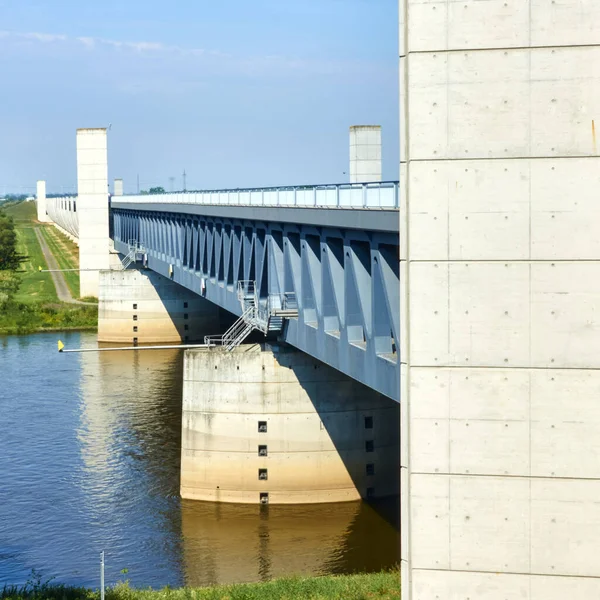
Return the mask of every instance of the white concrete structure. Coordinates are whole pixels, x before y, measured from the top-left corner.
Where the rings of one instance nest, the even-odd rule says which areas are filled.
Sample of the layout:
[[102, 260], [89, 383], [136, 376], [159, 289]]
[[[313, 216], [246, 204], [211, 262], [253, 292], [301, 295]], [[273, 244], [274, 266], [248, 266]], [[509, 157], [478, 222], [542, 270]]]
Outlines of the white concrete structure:
[[129, 345], [157, 343], [178, 343], [190, 341], [202, 342], [205, 336], [221, 331], [219, 307], [155, 272], [148, 270], [129, 269], [105, 271], [100, 272], [98, 319], [98, 341], [124, 343]]
[[48, 223], [53, 222], [47, 214], [46, 184], [46, 182], [40, 179], [37, 183], [36, 201], [37, 203], [37, 221], [44, 223]]
[[80, 272], [80, 288], [82, 297], [92, 296], [98, 297], [99, 270], [109, 269], [109, 217], [108, 194], [107, 153], [107, 137], [105, 127], [94, 129], [77, 129], [77, 167], [78, 187], [77, 208], [79, 228]]
[[230, 352], [215, 348], [186, 351], [184, 362], [181, 492], [182, 498], [218, 502], [290, 504], [336, 502], [398, 494], [399, 441], [398, 430], [399, 408], [398, 404], [302, 352], [278, 345], [243, 345]]
[[113, 195], [116, 196], [123, 196], [123, 179], [114, 179], [113, 190]]
[[350, 126], [350, 183], [380, 182], [382, 178], [381, 151], [381, 126], [363, 125], [362, 126]]
[[402, 596], [404, 600], [592, 599], [600, 596], [600, 422], [600, 170], [596, 134], [600, 118], [600, 3], [595, 0], [430, 2], [422, 0], [401, 0], [401, 207], [402, 363]]

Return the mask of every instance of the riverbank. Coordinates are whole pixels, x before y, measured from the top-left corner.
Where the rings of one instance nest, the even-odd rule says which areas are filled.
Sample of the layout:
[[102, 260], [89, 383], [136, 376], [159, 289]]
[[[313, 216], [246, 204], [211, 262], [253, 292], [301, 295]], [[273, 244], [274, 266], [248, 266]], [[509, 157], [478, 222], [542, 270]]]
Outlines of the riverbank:
[[8, 206], [3, 210], [15, 220], [17, 239], [17, 250], [24, 258], [17, 272], [21, 280], [20, 288], [13, 299], [0, 313], [0, 335], [26, 334], [46, 331], [83, 330], [97, 330], [97, 306], [93, 304], [73, 303], [71, 295], [77, 297], [79, 293], [78, 273], [56, 274], [61, 276], [61, 297], [58, 296], [56, 285], [51, 273], [40, 272], [39, 267], [47, 270], [48, 264], [40, 243], [40, 237], [47, 245], [46, 251], [51, 253], [55, 259], [58, 267], [64, 269], [77, 268], [77, 250], [74, 244], [52, 226], [42, 225], [36, 222], [35, 204], [30, 202], [20, 202]]
[[[366, 600], [370, 599], [389, 600], [400, 598], [400, 583], [398, 571], [384, 571], [380, 573], [315, 577], [299, 577], [279, 579], [264, 583], [242, 584], [202, 588], [189, 588], [153, 590], [137, 590], [123, 583], [106, 590], [106, 600], [186, 600], [190, 599], [199, 600]], [[100, 598], [99, 592], [83, 588], [72, 588], [49, 584], [36, 584], [25, 589], [7, 588], [0, 592], [0, 600], [96, 600]]]

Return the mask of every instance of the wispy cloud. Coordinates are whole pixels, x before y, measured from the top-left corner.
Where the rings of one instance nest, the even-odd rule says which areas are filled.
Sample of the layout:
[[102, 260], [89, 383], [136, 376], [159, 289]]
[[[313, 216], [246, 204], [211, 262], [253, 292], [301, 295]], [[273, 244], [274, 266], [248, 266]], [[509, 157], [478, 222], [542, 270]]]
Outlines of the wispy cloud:
[[78, 46], [89, 52], [94, 52], [109, 49], [120, 52], [126, 52], [142, 56], [168, 57], [202, 61], [205, 66], [211, 63], [220, 69], [232, 69], [242, 75], [253, 76], [264, 74], [277, 74], [283, 76], [294, 74], [353, 76], [389, 76], [388, 70], [375, 63], [354, 60], [310, 59], [277, 55], [234, 55], [220, 50], [179, 46], [153, 41], [140, 41], [118, 40], [88, 36], [80, 36], [72, 37], [60, 33], [0, 31], [0, 39], [10, 39], [42, 44], [54, 44], [58, 46]]
[[5, 30], [0, 32], [0, 38], [9, 38], [34, 41], [42, 43], [73, 43], [80, 44], [90, 51], [103, 46], [123, 50], [128, 50], [140, 53], [169, 53], [187, 56], [216, 56], [227, 57], [229, 54], [214, 50], [208, 50], [201, 48], [190, 48], [151, 41], [126, 41], [86, 36], [70, 37], [63, 34], [54, 34], [38, 32], [18, 32]]

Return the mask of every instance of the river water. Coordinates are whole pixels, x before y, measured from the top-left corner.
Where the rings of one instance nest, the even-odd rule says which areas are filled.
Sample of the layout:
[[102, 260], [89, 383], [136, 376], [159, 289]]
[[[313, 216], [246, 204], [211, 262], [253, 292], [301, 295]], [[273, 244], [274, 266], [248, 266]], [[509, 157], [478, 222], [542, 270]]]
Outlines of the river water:
[[[398, 500], [371, 505], [362, 502], [311, 506], [245, 506], [182, 501], [178, 496], [181, 426], [182, 351], [173, 350], [136, 352], [60, 354], [56, 351], [57, 334], [0, 337], [0, 585], [25, 583], [34, 569], [65, 584], [97, 586], [99, 582], [99, 552], [105, 549], [107, 585], [128, 578], [134, 586], [197, 585], [265, 580], [283, 575], [341, 573], [381, 569], [399, 563]], [[96, 334], [72, 333], [60, 336], [69, 348], [96, 347]]]

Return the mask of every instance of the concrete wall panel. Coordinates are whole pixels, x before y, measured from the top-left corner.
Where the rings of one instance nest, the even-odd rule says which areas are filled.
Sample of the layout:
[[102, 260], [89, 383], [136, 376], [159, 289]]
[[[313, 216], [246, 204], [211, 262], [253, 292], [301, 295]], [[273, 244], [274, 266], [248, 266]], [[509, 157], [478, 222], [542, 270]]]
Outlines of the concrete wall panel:
[[410, 313], [411, 325], [420, 331], [420, 335], [411, 337], [410, 342], [410, 352], [412, 361], [416, 365], [441, 365], [446, 364], [448, 359], [449, 343], [448, 297], [449, 271], [448, 265], [444, 263], [417, 263], [412, 266], [411, 276]]
[[600, 262], [576, 262], [536, 263], [531, 270], [532, 335], [531, 358], [533, 366], [551, 366], [595, 368], [600, 367], [600, 320], [597, 309], [600, 292]]
[[585, 156], [597, 154], [597, 144], [594, 131], [600, 120], [600, 71], [597, 66], [600, 62], [600, 46], [554, 49], [539, 49], [531, 52], [531, 151], [533, 156]]
[[570, 479], [564, 480], [532, 479], [531, 484], [531, 569], [537, 573], [596, 577], [598, 566], [598, 556], [596, 551], [600, 534], [600, 481]]
[[414, 540], [413, 551], [413, 557], [415, 568], [426, 569], [450, 569], [450, 482], [449, 477], [434, 476], [418, 474], [413, 477], [412, 488], [415, 500], [411, 509], [411, 529]]
[[598, 27], [600, 20], [600, 4], [595, 0], [562, 0], [558, 1], [546, 0], [531, 0], [531, 44], [538, 46], [549, 46], [592, 45], [600, 43], [600, 31]]
[[529, 555], [530, 539], [529, 514], [530, 484], [528, 479], [514, 478], [486, 477], [485, 484], [479, 477], [451, 477], [450, 482], [450, 522], [451, 537], [450, 544], [452, 569], [471, 571], [505, 572], [509, 573], [526, 572], [529, 568]]
[[[452, 364], [468, 366], [526, 366], [529, 360], [529, 265], [518, 263], [451, 263], [449, 271], [449, 353]], [[437, 284], [437, 294], [442, 293], [442, 287]]]

